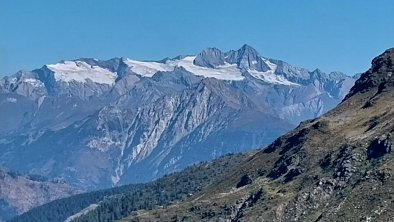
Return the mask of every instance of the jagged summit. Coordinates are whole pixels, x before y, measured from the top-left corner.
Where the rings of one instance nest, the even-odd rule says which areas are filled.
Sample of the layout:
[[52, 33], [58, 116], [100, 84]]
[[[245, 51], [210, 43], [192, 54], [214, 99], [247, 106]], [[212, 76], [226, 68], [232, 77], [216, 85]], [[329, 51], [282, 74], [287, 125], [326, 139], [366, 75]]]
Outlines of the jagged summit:
[[238, 50], [231, 50], [224, 53], [220, 50], [216, 48], [209, 48], [205, 49], [200, 53], [196, 57], [193, 62], [194, 65], [210, 68], [214, 68], [225, 65], [226, 63], [231, 64], [236, 64], [238, 68], [246, 70], [253, 70], [261, 72], [265, 72], [273, 69], [266, 63], [267, 59], [263, 58], [256, 49], [249, 45], [245, 44]]
[[256, 49], [251, 46], [247, 44], [245, 44], [238, 50], [239, 54], [240, 54], [247, 57], [261, 57], [259, 53]]
[[269, 70], [272, 70], [266, 62], [266, 60], [262, 58], [260, 54], [252, 47], [246, 44], [236, 51], [230, 51], [225, 54], [226, 56], [226, 61], [231, 64], [232, 64], [236, 63], [239, 67], [243, 69], [250, 70], [250, 69], [262, 72], [265, 72]]
[[366, 72], [361, 75], [359, 79], [355, 83], [355, 84], [351, 89], [349, 93], [345, 99], [346, 99], [358, 93], [363, 93], [371, 90], [372, 89], [377, 89], [378, 93], [389, 87], [393, 87], [394, 81], [394, 76], [393, 78], [394, 70], [394, 48], [390, 48], [383, 53], [372, 60], [372, 65], [370, 69]]
[[225, 60], [224, 53], [218, 49], [216, 48], [207, 48], [197, 55], [193, 62], [193, 64], [200, 66], [212, 68], [214, 68], [221, 65], [225, 65]]

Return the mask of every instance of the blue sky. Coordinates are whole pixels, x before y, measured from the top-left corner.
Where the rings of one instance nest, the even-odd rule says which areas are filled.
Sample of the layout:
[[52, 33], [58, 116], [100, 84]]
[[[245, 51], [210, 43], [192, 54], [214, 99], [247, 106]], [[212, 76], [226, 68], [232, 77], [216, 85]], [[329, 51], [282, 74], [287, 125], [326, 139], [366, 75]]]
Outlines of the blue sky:
[[245, 43], [252, 45], [264, 56], [284, 60], [292, 64], [311, 69], [320, 68], [325, 71], [339, 70], [349, 74], [362, 72], [369, 68], [371, 59], [390, 47], [394, 47], [394, 1], [390, 0], [353, 1], [333, 0], [273, 0], [269, 1], [257, 0], [222, 1], [218, 0], [175, 0], [171, 1], [135, 0], [42, 0], [36, 1], [14, 0], [0, 0], [0, 75], [11, 74], [21, 69], [31, 69], [40, 67], [44, 64], [54, 63], [63, 59], [74, 59], [82, 57], [90, 57], [105, 59], [122, 56], [142, 60], [158, 60], [165, 57], [172, 57], [181, 54], [195, 54], [205, 48], [214, 46], [222, 50], [237, 49]]

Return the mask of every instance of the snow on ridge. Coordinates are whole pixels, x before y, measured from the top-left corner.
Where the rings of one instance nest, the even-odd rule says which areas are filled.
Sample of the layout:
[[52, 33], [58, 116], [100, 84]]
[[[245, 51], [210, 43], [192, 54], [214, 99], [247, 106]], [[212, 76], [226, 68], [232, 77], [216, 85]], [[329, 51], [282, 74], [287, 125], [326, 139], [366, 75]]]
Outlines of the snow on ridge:
[[48, 69], [54, 72], [54, 76], [56, 81], [60, 81], [69, 82], [75, 81], [84, 83], [88, 79], [95, 83], [113, 85], [117, 77], [115, 73], [113, 73], [106, 69], [102, 68], [98, 66], [93, 66], [81, 61], [64, 61], [66, 62], [55, 64], [47, 65]]
[[229, 80], [240, 81], [244, 79], [244, 77], [241, 72], [238, 68], [236, 64], [231, 64], [225, 63], [225, 65], [222, 65], [215, 68], [210, 68], [198, 66], [193, 64], [193, 62], [195, 58], [195, 56], [188, 56], [184, 58], [175, 62], [176, 65], [184, 68], [188, 71], [195, 74], [196, 75], [206, 77], [208, 78], [211, 77], [222, 80]]
[[[196, 56], [187, 56], [181, 59], [169, 60], [164, 63], [158, 62], [139, 61], [130, 59], [124, 59], [125, 64], [129, 66], [130, 70], [139, 75], [147, 77], [152, 77], [155, 73], [173, 71], [177, 67], [182, 67], [195, 75], [207, 78], [215, 78], [221, 80], [243, 81], [245, 78], [236, 64], [224, 63], [226, 64], [213, 68], [203, 67], [192, 64]], [[116, 74], [98, 66], [92, 66], [82, 61], [66, 61], [62, 63], [47, 65], [48, 68], [54, 72], [55, 79], [58, 81], [71, 82], [71, 81], [84, 82], [88, 79], [96, 83], [114, 85], [116, 78]], [[271, 84], [294, 85], [299, 85], [289, 81], [284, 76], [276, 75], [275, 72], [277, 65], [271, 62], [267, 59], [263, 59], [270, 69], [265, 72], [261, 72], [254, 70], [247, 70], [254, 78], [259, 79]], [[256, 63], [258, 61], [252, 61]]]
[[[152, 77], [156, 73], [160, 71], [173, 71], [177, 67], [181, 67], [197, 76], [201, 76], [207, 78], [215, 78], [221, 80], [227, 80], [240, 81], [245, 78], [236, 64], [225, 63], [225, 65], [219, 66], [215, 68], [211, 68], [198, 66], [193, 64], [193, 62], [196, 57], [194, 56], [187, 56], [181, 59], [169, 60], [165, 63], [155, 62], [144, 62], [128, 59], [125, 60], [125, 63], [130, 66], [130, 69], [134, 72], [140, 75], [148, 77]], [[270, 69], [265, 72], [261, 72], [254, 70], [248, 70], [249, 73], [255, 78], [266, 82], [271, 84], [290, 85], [297, 86], [299, 85], [288, 80], [283, 76], [275, 74], [276, 69], [277, 65], [271, 62], [267, 59], [263, 59]], [[253, 65], [257, 63], [257, 61], [252, 61]]]
[[130, 66], [132, 71], [140, 75], [148, 77], [152, 77], [156, 73], [160, 71], [173, 71], [177, 67], [182, 67], [188, 71], [198, 76], [202, 76], [207, 78], [211, 77], [222, 80], [232, 80], [239, 81], [244, 79], [240, 71], [235, 64], [227, 64], [214, 68], [201, 67], [193, 64], [195, 56], [188, 56], [178, 60], [169, 60], [165, 63], [153, 62], [144, 62], [128, 59], [125, 60], [125, 63]]
[[171, 71], [175, 68], [164, 63], [154, 62], [148, 62], [126, 59], [124, 62], [129, 66], [130, 66], [132, 71], [140, 75], [144, 76], [151, 77], [156, 73], [160, 71]]
[[254, 70], [248, 70], [248, 71], [254, 78], [259, 79], [265, 82], [273, 84], [282, 85], [288, 85], [299, 86], [299, 84], [292, 82], [288, 80], [283, 76], [281, 75], [277, 75], [270, 70], [266, 72], [262, 72]]
[[253, 77], [272, 84], [287, 85], [299, 86], [299, 84], [292, 82], [285, 78], [284, 76], [275, 74], [275, 73], [277, 66], [277, 65], [273, 63], [268, 60], [264, 60], [264, 61], [268, 66], [270, 69], [270, 70], [263, 72], [258, 71], [249, 69], [248, 71]]

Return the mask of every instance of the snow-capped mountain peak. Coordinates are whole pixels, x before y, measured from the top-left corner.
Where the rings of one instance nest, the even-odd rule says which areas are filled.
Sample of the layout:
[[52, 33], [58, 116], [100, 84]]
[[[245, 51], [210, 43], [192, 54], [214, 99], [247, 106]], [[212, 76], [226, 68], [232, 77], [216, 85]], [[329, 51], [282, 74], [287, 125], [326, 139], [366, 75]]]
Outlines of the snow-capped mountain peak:
[[[336, 76], [336, 79], [342, 79], [346, 77], [342, 75], [331, 75], [325, 74], [320, 71], [311, 71], [301, 68], [296, 67], [279, 60], [269, 59], [260, 55], [253, 47], [245, 44], [240, 49], [223, 52], [216, 48], [207, 48], [196, 55], [180, 56], [170, 59], [169, 58], [159, 61], [141, 61], [125, 58], [115, 58], [108, 60], [101, 60], [86, 58], [70, 61], [64, 61], [54, 64], [46, 65], [42, 68], [21, 74], [10, 77], [5, 77], [1, 82], [1, 88], [12, 91], [17, 90], [24, 95], [36, 94], [34, 98], [38, 98], [48, 93], [55, 94], [76, 94], [81, 98], [85, 99], [94, 94], [103, 94], [116, 85], [116, 91], [122, 94], [137, 81], [142, 77], [149, 78], [160, 72], [173, 76], [177, 68], [182, 68], [184, 72], [198, 77], [207, 78], [213, 78], [226, 81], [260, 81], [270, 85], [282, 85], [293, 86], [308, 85], [317, 78], [321, 81], [324, 79], [332, 79]], [[23, 83], [23, 87], [17, 87]], [[120, 84], [116, 84], [119, 80]]]
[[234, 51], [232, 50], [226, 53], [225, 54], [226, 61], [231, 64], [232, 64], [236, 63], [240, 69], [250, 69], [262, 72], [265, 72], [271, 69], [270, 68], [264, 61], [265, 59], [252, 47], [246, 44], [239, 49], [240, 50]]
[[166, 59], [159, 62], [145, 62], [128, 59], [123, 60], [125, 64], [127, 64], [132, 72], [145, 77], [151, 77], [158, 72], [170, 72], [174, 71], [175, 67], [183, 67], [184, 69], [192, 74], [206, 78], [215, 78], [221, 80], [241, 81], [245, 79], [245, 72], [249, 73], [251, 77], [268, 83], [269, 84], [292, 85], [299, 85], [285, 78], [285, 76], [276, 74], [277, 65], [269, 60], [263, 57], [252, 47], [245, 44], [239, 50], [235, 51], [232, 50], [225, 53], [216, 48], [207, 48], [195, 56], [179, 56], [173, 59]]

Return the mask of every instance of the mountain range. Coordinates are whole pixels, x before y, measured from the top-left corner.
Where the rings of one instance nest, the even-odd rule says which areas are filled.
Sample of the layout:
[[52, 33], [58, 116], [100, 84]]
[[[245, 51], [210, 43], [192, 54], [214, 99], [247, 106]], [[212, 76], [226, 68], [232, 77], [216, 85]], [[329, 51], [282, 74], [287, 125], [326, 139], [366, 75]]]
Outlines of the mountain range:
[[334, 107], [342, 100], [354, 83], [355, 79], [339, 72], [325, 73], [318, 69], [311, 71], [291, 65], [283, 61], [263, 57], [249, 45], [244, 45], [240, 49], [223, 52], [215, 48], [208, 48], [194, 56], [179, 56], [158, 61], [140, 61], [124, 58], [115, 58], [107, 60], [84, 58], [47, 65], [31, 71], [21, 71], [0, 80], [0, 112], [2, 116], [0, 123], [0, 164], [10, 169], [27, 174], [41, 175], [52, 180], [61, 181], [86, 191], [132, 183], [146, 182], [172, 172], [180, 170], [196, 162], [213, 159], [225, 154], [241, 152], [267, 145], [279, 136], [298, 125], [300, 121], [317, 117]]
[[392, 151], [393, 147], [394, 119], [393, 105], [394, 87], [394, 47], [373, 59], [371, 68], [367, 72], [363, 73], [340, 104], [320, 117], [305, 121], [264, 148], [246, 152], [242, 154], [228, 155], [210, 162], [204, 162], [187, 168], [180, 172], [171, 174], [139, 187], [122, 187], [111, 189], [114, 195], [108, 195], [109, 191], [104, 190], [63, 199], [44, 205], [11, 220], [16, 222], [33, 221], [61, 221], [66, 219], [73, 222], [87, 221], [265, 221], [390, 221], [394, 216], [392, 209], [394, 202], [393, 190], [394, 180], [392, 175], [394, 168]]

